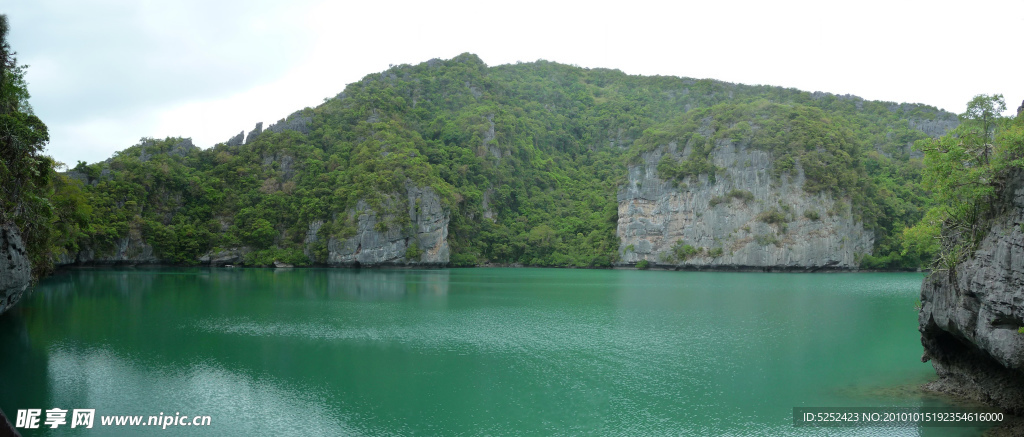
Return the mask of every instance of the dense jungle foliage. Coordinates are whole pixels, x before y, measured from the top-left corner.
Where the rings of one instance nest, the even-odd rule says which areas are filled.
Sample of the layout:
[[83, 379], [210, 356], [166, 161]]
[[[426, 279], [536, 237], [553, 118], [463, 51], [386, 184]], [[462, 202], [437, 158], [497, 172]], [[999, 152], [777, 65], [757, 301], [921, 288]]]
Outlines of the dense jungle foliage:
[[313, 260], [304, 254], [306, 231], [314, 220], [326, 221], [319, 235], [343, 238], [356, 233], [352, 212], [360, 200], [390, 219], [381, 229], [407, 226], [408, 215], [388, 210], [387, 196], [403, 192], [407, 183], [434, 188], [450, 211], [449, 239], [453, 265], [474, 265], [488, 262], [548, 266], [609, 266], [618, 259], [616, 192], [625, 179], [627, 164], [645, 151], [675, 141], [701, 140], [687, 160], [658, 165], [663, 177], [679, 179], [717, 171], [706, 155], [723, 139], [742, 141], [771, 152], [777, 177], [800, 166], [807, 175], [807, 192], [827, 192], [851, 204], [857, 217], [876, 234], [876, 251], [861, 262], [874, 268], [914, 268], [931, 259], [931, 252], [904, 250], [904, 229], [920, 220], [931, 205], [921, 182], [922, 162], [909, 146], [928, 137], [919, 126], [956, 122], [953, 115], [928, 106], [869, 101], [855, 97], [673, 77], [630, 76], [617, 70], [583, 68], [544, 61], [489, 67], [471, 53], [448, 60], [398, 66], [364, 78], [316, 108], [306, 108], [292, 117], [312, 117], [306, 134], [294, 130], [266, 131], [244, 145], [219, 144], [203, 151], [182, 138], [146, 139], [101, 163], [79, 163], [70, 174], [84, 183], [82, 219], [75, 243], [99, 252], [110, 251], [118, 240], [130, 234], [151, 243], [160, 259], [183, 264], [195, 263], [200, 255], [219, 248], [251, 247], [247, 264], [266, 265], [276, 260], [302, 265], [326, 261], [326, 245], [312, 247]]
[[924, 152], [925, 169], [923, 175], [923, 185], [933, 193], [934, 201], [923, 220], [905, 231], [905, 251], [936, 254], [932, 268], [937, 271], [945, 271], [953, 275], [958, 264], [972, 255], [989, 231], [989, 222], [994, 212], [993, 204], [1001, 197], [1013, 194], [1003, 192], [1009, 178], [1020, 177], [1024, 162], [1024, 104], [1015, 117], [1002, 117], [1006, 107], [1002, 94], [991, 95], [978, 95], [968, 103], [966, 112], [960, 115], [960, 125], [940, 138], [920, 141], [915, 146]]
[[0, 15], [0, 225], [11, 226], [19, 230], [33, 267], [33, 275], [38, 277], [52, 269], [52, 259], [64, 252], [65, 248], [75, 249], [78, 239], [83, 236], [79, 230], [89, 215], [89, 206], [85, 203], [81, 188], [56, 171], [60, 164], [42, 153], [49, 138], [47, 126], [34, 114], [29, 101], [30, 96], [24, 77], [27, 66], [18, 64], [16, 55], [7, 41], [9, 26], [6, 15]]

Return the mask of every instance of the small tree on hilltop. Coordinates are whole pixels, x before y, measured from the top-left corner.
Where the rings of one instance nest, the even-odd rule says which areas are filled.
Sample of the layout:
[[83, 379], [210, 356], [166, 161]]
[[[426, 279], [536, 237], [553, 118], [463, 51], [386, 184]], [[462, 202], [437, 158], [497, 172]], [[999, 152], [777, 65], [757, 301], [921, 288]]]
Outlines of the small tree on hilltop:
[[994, 133], [998, 121], [1002, 119], [1001, 115], [1007, 108], [1002, 94], [989, 95], [979, 94], [968, 103], [966, 112], [959, 116], [961, 122], [960, 137], [973, 152], [981, 155], [984, 165], [989, 165]]

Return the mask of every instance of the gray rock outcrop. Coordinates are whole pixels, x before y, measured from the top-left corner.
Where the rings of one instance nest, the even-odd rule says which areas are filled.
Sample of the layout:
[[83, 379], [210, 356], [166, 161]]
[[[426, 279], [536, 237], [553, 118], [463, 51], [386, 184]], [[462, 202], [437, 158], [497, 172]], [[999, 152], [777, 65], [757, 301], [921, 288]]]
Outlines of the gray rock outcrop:
[[125, 236], [116, 241], [114, 247], [106, 250], [99, 250], [89, 247], [82, 248], [78, 253], [61, 256], [54, 263], [59, 266], [76, 264], [103, 265], [116, 265], [127, 264], [131, 265], [144, 264], [157, 264], [162, 261], [154, 254], [154, 248], [144, 241], [140, 231], [133, 229]]
[[952, 114], [943, 113], [933, 119], [913, 118], [908, 119], [909, 126], [926, 134], [933, 138], [937, 138], [945, 134], [959, 125], [959, 120]]
[[951, 271], [935, 271], [922, 284], [919, 324], [924, 352], [922, 360], [930, 360], [940, 379], [930, 384], [930, 388], [990, 403], [1018, 414], [1024, 414], [1024, 333], [1018, 332], [1024, 324], [1024, 173], [1018, 173], [1002, 191], [1001, 197], [996, 203], [990, 230], [971, 257]]
[[181, 141], [175, 144], [168, 152], [168, 154], [182, 157], [186, 156], [194, 150], [201, 150], [196, 146], [194, 145], [191, 138], [186, 138]]
[[247, 136], [245, 140], [245, 144], [250, 144], [261, 134], [263, 130], [262, 125], [263, 127], [263, 122], [258, 122], [255, 126], [254, 130], [250, 131]]
[[[672, 143], [642, 155], [643, 162], [629, 167], [627, 184], [619, 189], [617, 234], [620, 239], [620, 265], [632, 265], [642, 260], [669, 268], [697, 269], [788, 270], [856, 269], [859, 255], [872, 253], [873, 235], [852, 218], [849, 203], [837, 201], [826, 194], [811, 195], [803, 190], [804, 175], [798, 164], [796, 176], [773, 180], [771, 175], [772, 161], [768, 153], [725, 141], [714, 148], [709, 157], [716, 166], [724, 168], [712, 183], [706, 175], [689, 179], [679, 187], [658, 177], [657, 164], [665, 153], [678, 159], [689, 156], [689, 147], [681, 151]], [[673, 248], [677, 244], [691, 246], [700, 252], [680, 260]], [[758, 217], [775, 211], [782, 222], [768, 223]]]
[[308, 134], [310, 130], [310, 125], [312, 122], [312, 115], [308, 114], [306, 110], [300, 110], [277, 122], [267, 127], [267, 131], [278, 133], [282, 132], [286, 130], [291, 130], [299, 132], [303, 134]]
[[[194, 150], [200, 150], [192, 142], [191, 138], [186, 138], [176, 143], [164, 152], [166, 155], [184, 157]], [[155, 140], [151, 139], [140, 143], [139, 162], [146, 162], [154, 156], [162, 152], [151, 150], [159, 143]], [[110, 158], [103, 162], [107, 164], [111, 163], [114, 159]]]
[[[431, 187], [420, 188], [407, 183], [405, 196], [391, 195], [384, 203], [384, 210], [394, 213], [380, 215], [364, 201], [358, 202], [355, 210], [351, 212], [356, 218], [356, 235], [344, 239], [330, 238], [327, 243], [327, 264], [334, 266], [362, 266], [407, 265], [442, 266], [449, 262], [450, 250], [447, 239], [448, 234], [449, 212], [444, 209], [439, 197]], [[408, 213], [409, 226], [388, 226], [382, 231], [378, 223], [392, 223], [396, 221], [395, 214]], [[408, 259], [406, 255], [414, 243], [420, 254], [418, 259]], [[307, 233], [307, 241], [316, 241], [315, 232], [312, 237]], [[310, 225], [310, 230], [319, 230], [315, 223]]]
[[221, 267], [229, 265], [233, 265], [242, 264], [244, 259], [245, 255], [252, 251], [246, 247], [242, 247], [240, 248], [232, 248], [213, 251], [204, 255], [199, 258], [199, 263], [216, 267]]
[[226, 145], [231, 146], [235, 146], [242, 145], [243, 143], [245, 133], [244, 130], [237, 135], [233, 137], [226, 142]]
[[31, 267], [24, 244], [16, 227], [7, 225], [0, 225], [0, 315], [14, 306], [20, 299], [31, 283]]

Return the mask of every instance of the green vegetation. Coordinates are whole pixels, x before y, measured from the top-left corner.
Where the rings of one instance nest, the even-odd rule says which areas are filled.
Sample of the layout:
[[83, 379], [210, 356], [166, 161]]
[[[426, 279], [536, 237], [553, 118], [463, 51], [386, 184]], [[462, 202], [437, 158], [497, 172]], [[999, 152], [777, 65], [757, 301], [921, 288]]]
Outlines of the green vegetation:
[[1006, 109], [1002, 95], [978, 95], [968, 103], [967, 111], [960, 116], [960, 126], [939, 139], [921, 141], [916, 145], [925, 153], [924, 185], [934, 195], [934, 205], [917, 225], [904, 231], [904, 254], [924, 258], [935, 257], [934, 269], [948, 271], [952, 276], [957, 265], [972, 254], [989, 230], [988, 220], [992, 212], [991, 206], [1006, 177], [1024, 167], [1024, 117], [1006, 118], [998, 115]]
[[419, 247], [417, 242], [413, 241], [407, 248], [405, 255], [406, 258], [412, 260], [419, 260], [423, 252]]
[[62, 165], [43, 153], [49, 138], [47, 126], [34, 114], [28, 100], [30, 96], [24, 77], [27, 65], [18, 65], [16, 55], [7, 42], [9, 27], [6, 15], [0, 15], [0, 224], [14, 226], [19, 229], [33, 267], [33, 275], [39, 277], [52, 269], [52, 260], [64, 253], [66, 247], [75, 248], [79, 237], [87, 225], [89, 211], [79, 187], [55, 171]]
[[805, 218], [814, 221], [820, 220], [820, 216], [817, 210], [810, 210], [805, 210], [803, 214]]
[[760, 234], [753, 237], [756, 243], [762, 246], [774, 245], [780, 247], [782, 243], [775, 235], [771, 234]]
[[635, 267], [640, 270], [645, 270], [649, 268], [649, 262], [645, 259], [641, 260], [636, 263]]
[[722, 196], [716, 196], [709, 200], [709, 204], [712, 208], [719, 204], [727, 202], [733, 199], [739, 200], [745, 205], [754, 200], [754, 195], [749, 191], [736, 189], [732, 189], [726, 194]]
[[[682, 240], [677, 240], [668, 252], [662, 253], [661, 257], [663, 262], [670, 264], [678, 263], [703, 254], [706, 252], [706, 249], [697, 247], [687, 244]], [[721, 256], [721, 250], [719, 247], [719, 251], [717, 256]]]
[[757, 216], [757, 220], [768, 224], [783, 225], [788, 221], [786, 215], [774, 208], [772, 208], [761, 213]]
[[[327, 262], [327, 240], [355, 236], [361, 212], [375, 211], [377, 231], [408, 230], [412, 224], [406, 194], [408, 187], [432, 187], [450, 216], [448, 235], [453, 266], [468, 266], [487, 262], [547, 266], [608, 267], [619, 258], [617, 189], [625, 182], [627, 164], [665, 146], [676, 146], [656, 163], [659, 174], [683, 188], [715, 183], [722, 172], [710, 159], [715, 148], [735, 143], [771, 153], [774, 181], [803, 177], [808, 194], [825, 193], [838, 200], [830, 215], [848, 210], [876, 234], [876, 254], [894, 267], [927, 262], [926, 256], [903, 252], [905, 240], [919, 238], [903, 228], [922, 219], [930, 197], [921, 187], [921, 162], [911, 158], [908, 145], [928, 136], [913, 127], [916, 121], [942, 119], [947, 115], [928, 106], [879, 102], [766, 86], [750, 86], [684, 78], [630, 76], [616, 70], [579, 68], [545, 61], [488, 67], [474, 55], [464, 54], [449, 60], [397, 66], [349, 85], [342, 94], [293, 116], [311, 119], [307, 134], [291, 130], [263, 133], [247, 144], [198, 149], [182, 138], [145, 139], [102, 163], [80, 163], [69, 173], [85, 187], [54, 176], [49, 199], [74, 204], [68, 208], [54, 208], [49, 220], [70, 228], [56, 230], [46, 247], [85, 246], [106, 254], [126, 237], [148, 241], [161, 260], [190, 265], [210, 251], [246, 247], [245, 264], [270, 265], [274, 260], [301, 265]], [[751, 192], [734, 190], [710, 203], [754, 200]], [[784, 207], [763, 221], [784, 227], [790, 213]], [[314, 244], [305, 242], [313, 222], [323, 222]], [[671, 253], [677, 260], [695, 256], [683, 246]], [[721, 257], [722, 249], [690, 248], [698, 253]], [[774, 235], [756, 237], [759, 244], [781, 244]], [[423, 250], [412, 244], [405, 257], [415, 259]], [[76, 210], [74, 219], [58, 216]]]
[[[667, 144], [674, 144], [686, 158], [680, 160], [666, 153], [658, 163], [659, 176], [682, 183], [701, 174], [708, 174], [708, 183], [714, 183], [720, 170], [707, 159], [712, 148], [738, 144], [769, 152], [773, 158], [772, 175], [776, 180], [797, 177], [801, 172], [805, 179], [804, 190], [810, 194], [827, 193], [838, 201], [828, 214], [841, 215], [848, 204], [852, 206], [853, 216], [876, 235], [876, 255], [864, 258], [870, 264], [884, 264], [884, 268], [912, 268], [928, 262], [918, 257], [902, 255], [904, 231], [907, 225], [918, 222], [928, 208], [930, 198], [921, 185], [921, 160], [911, 158], [909, 145], [928, 136], [912, 128], [908, 116], [932, 121], [938, 117], [937, 111], [921, 106], [852, 101], [830, 96], [819, 101], [801, 98], [779, 99], [769, 98], [753, 98], [748, 102], [729, 102], [692, 110], [670, 121], [651, 127], [637, 141], [626, 159], [637, 163], [643, 155]], [[714, 197], [712, 207], [726, 200]]]

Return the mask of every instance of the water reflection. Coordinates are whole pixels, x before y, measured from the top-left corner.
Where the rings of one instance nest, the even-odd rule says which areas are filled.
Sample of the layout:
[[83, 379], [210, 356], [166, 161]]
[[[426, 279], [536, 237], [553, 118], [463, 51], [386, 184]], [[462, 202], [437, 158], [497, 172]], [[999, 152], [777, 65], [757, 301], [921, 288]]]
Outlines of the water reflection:
[[[920, 363], [914, 304], [919, 275], [825, 275], [733, 274], [535, 269], [410, 270], [258, 269], [126, 269], [71, 271], [48, 279], [14, 311], [0, 320], [0, 407], [9, 412], [21, 408], [102, 408], [108, 414], [154, 414], [168, 410], [212, 415], [217, 426], [187, 433], [250, 435], [266, 428], [318, 435], [501, 434], [817, 435], [816, 430], [791, 427], [793, 406], [919, 405], [934, 401], [912, 391], [887, 392], [884, 388], [913, 386], [932, 373], [930, 367]], [[902, 429], [881, 435], [960, 435], [964, 430]], [[837, 429], [834, 435], [863, 435], [871, 432]]]

